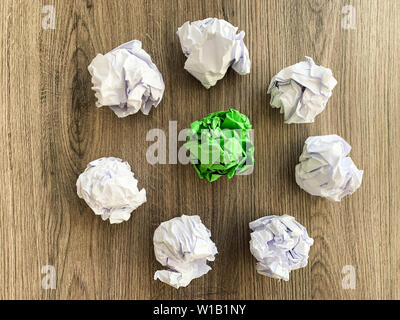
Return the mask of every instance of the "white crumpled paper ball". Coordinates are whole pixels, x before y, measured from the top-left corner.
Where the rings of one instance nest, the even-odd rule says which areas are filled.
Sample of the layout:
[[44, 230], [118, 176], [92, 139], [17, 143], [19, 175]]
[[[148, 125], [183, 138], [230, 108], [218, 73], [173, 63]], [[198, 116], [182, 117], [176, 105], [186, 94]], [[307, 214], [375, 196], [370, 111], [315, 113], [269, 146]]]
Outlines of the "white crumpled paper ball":
[[223, 19], [211, 18], [206, 19], [193, 22], [186, 22], [178, 29], [177, 34], [180, 40], [182, 50], [187, 58], [184, 68], [202, 83], [207, 89], [215, 85], [218, 80], [222, 79], [230, 66], [240, 75], [245, 75], [250, 73], [251, 63], [248, 50], [244, 43], [243, 39], [245, 35], [244, 30], [237, 34], [238, 28]]
[[297, 63], [282, 70], [276, 75], [272, 79], [267, 92], [271, 95], [270, 105], [274, 108], [280, 108], [280, 112], [284, 114], [284, 120], [286, 124], [297, 123], [310, 123], [314, 122], [314, 118], [323, 111], [329, 98], [331, 97], [333, 88], [336, 86], [337, 82], [330, 69], [316, 65], [311, 57], [306, 57], [307, 60]]
[[160, 270], [155, 272], [154, 280], [158, 279], [176, 288], [185, 287], [194, 279], [200, 277], [208, 272], [212, 268], [207, 265], [207, 261], [215, 261], [215, 256], [218, 252], [214, 242], [210, 239], [211, 233], [203, 224], [199, 216], [190, 216], [182, 215], [181, 217], [177, 217], [162, 223], [155, 231], [153, 239], [156, 259], [164, 266], [169, 268], [169, 270]]
[[96, 106], [98, 107], [109, 106], [118, 117], [122, 118], [137, 113], [140, 109], [146, 116], [154, 105], [155, 108], [161, 101], [165, 87], [162, 76], [156, 66], [152, 61], [150, 56], [143, 50], [141, 42], [137, 40], [133, 40], [122, 45], [114, 49], [105, 55], [99, 54], [94, 58], [88, 68], [92, 78], [93, 88], [97, 99]]
[[145, 189], [139, 190], [137, 186], [138, 182], [134, 177], [134, 175], [129, 164], [118, 158], [111, 157], [107, 158], [105, 157], [90, 162], [85, 170], [79, 177], [76, 184], [78, 196], [86, 201], [89, 207], [93, 210], [96, 215], [101, 215], [103, 220], [109, 219], [111, 224], [118, 223], [129, 220], [131, 212], [146, 202], [146, 193]]
[[324, 197], [332, 201], [339, 201], [345, 196], [351, 194], [360, 187], [362, 181], [363, 171], [357, 168], [351, 158], [347, 157], [352, 147], [343, 139], [339, 136], [335, 135], [326, 135], [324, 136], [314, 136], [307, 138], [301, 155], [299, 159], [300, 163], [296, 165], [295, 173], [297, 184], [307, 192], [313, 195]]
[[309, 251], [314, 242], [308, 235], [305, 227], [297, 222], [293, 216], [286, 215], [280, 216], [266, 216], [249, 223], [249, 227], [253, 232], [251, 233], [250, 250], [252, 254], [258, 261], [256, 268], [258, 273], [277, 279], [289, 280], [289, 275], [290, 271], [307, 266]]

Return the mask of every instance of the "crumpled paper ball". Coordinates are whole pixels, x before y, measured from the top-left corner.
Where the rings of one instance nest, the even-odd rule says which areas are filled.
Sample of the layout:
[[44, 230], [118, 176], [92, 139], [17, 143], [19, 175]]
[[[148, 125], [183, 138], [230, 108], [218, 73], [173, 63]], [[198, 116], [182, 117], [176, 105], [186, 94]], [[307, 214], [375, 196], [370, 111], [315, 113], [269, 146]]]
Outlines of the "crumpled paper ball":
[[243, 39], [245, 35], [244, 30], [237, 34], [238, 28], [223, 19], [211, 18], [197, 21], [191, 23], [187, 21], [178, 29], [177, 34], [180, 40], [182, 50], [187, 58], [184, 68], [197, 79], [201, 82], [204, 87], [209, 88], [215, 85], [218, 80], [222, 79], [230, 66], [240, 75], [245, 75], [250, 73], [251, 63], [248, 50], [244, 43]]
[[225, 175], [230, 179], [236, 174], [244, 174], [248, 170], [252, 168], [254, 164], [254, 146], [251, 140], [251, 125], [248, 117], [233, 109], [226, 111], [221, 111], [209, 114], [201, 120], [192, 123], [188, 132], [188, 138], [184, 146], [190, 153], [190, 161], [201, 179], [206, 178], [210, 183]]
[[308, 262], [308, 257], [310, 248], [315, 241], [309, 237], [305, 227], [296, 221], [294, 217], [288, 215], [274, 216], [266, 216], [249, 223], [249, 227], [253, 232], [251, 233], [250, 250], [252, 254], [258, 261], [256, 268], [258, 273], [277, 279], [289, 280], [289, 272], [306, 266]]
[[182, 215], [181, 217], [177, 217], [162, 223], [155, 231], [153, 239], [154, 245], [154, 250], [157, 261], [164, 266], [169, 268], [169, 270], [159, 270], [155, 272], [154, 280], [159, 280], [176, 288], [182, 287], [186, 287], [193, 279], [198, 278], [207, 273], [212, 268], [207, 265], [207, 261], [215, 261], [215, 256], [218, 252], [214, 242], [210, 239], [211, 233], [204, 225], [198, 215], [190, 216]]
[[311, 57], [306, 57], [307, 60], [297, 63], [282, 70], [276, 75], [272, 79], [267, 92], [271, 95], [270, 105], [274, 108], [280, 108], [280, 112], [284, 114], [284, 120], [286, 124], [297, 123], [310, 123], [314, 122], [314, 118], [323, 111], [329, 98], [331, 97], [333, 88], [336, 86], [337, 82], [330, 69], [316, 65]]
[[129, 164], [118, 158], [110, 157], [104, 157], [90, 162], [84, 172], [80, 174], [76, 183], [78, 196], [86, 201], [89, 207], [93, 210], [96, 215], [101, 215], [103, 220], [108, 220], [112, 224], [119, 223], [129, 220], [131, 212], [146, 202], [146, 193], [145, 189], [139, 190], [137, 186], [138, 182], [134, 177], [134, 175]]
[[332, 201], [339, 201], [345, 196], [351, 194], [360, 187], [362, 181], [363, 171], [357, 168], [351, 158], [347, 157], [352, 147], [343, 139], [339, 136], [335, 135], [326, 135], [324, 136], [314, 136], [307, 138], [301, 155], [299, 159], [300, 163], [296, 165], [296, 182], [301, 188], [312, 195], [324, 197]]
[[137, 40], [133, 40], [122, 45], [114, 49], [105, 55], [99, 54], [93, 59], [88, 68], [92, 78], [93, 88], [97, 99], [96, 106], [98, 107], [109, 106], [118, 117], [122, 118], [137, 113], [140, 109], [144, 115], [148, 115], [152, 107], [156, 107], [161, 102], [165, 87], [162, 76], [156, 66], [152, 61], [150, 56], [143, 50], [141, 42]]

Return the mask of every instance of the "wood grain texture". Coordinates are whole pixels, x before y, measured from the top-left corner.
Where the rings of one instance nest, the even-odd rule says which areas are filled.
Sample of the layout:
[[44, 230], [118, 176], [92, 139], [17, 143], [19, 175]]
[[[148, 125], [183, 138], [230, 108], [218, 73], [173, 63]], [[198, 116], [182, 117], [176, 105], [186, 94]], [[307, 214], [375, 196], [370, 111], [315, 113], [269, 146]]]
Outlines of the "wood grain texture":
[[[4, 0], [0, 2], [0, 148], [1, 199], [0, 204], [0, 299], [400, 299], [400, 220], [399, 209], [400, 155], [399, 148], [400, 124], [400, 0], [323, 1], [301, 0], [238, 1], [228, 0], [201, 1], [143, 0], [128, 1]], [[219, 180], [211, 184], [199, 179], [191, 165], [148, 165], [145, 154], [152, 142], [146, 142], [146, 132], [155, 127], [168, 132], [169, 121], [177, 120], [179, 131], [208, 113], [229, 107], [236, 107], [250, 118], [255, 129], [256, 165], [252, 175]], [[104, 53], [131, 39], [139, 39], [162, 73], [166, 86], [163, 102], [148, 116], [139, 114], [119, 120], [108, 108], [96, 109], [87, 66], [97, 53]], [[248, 76], [240, 76], [231, 71], [213, 89], [207, 90], [183, 69], [184, 59], [175, 31], [187, 20], [198, 20], [209, 16], [223, 18], [246, 32], [245, 40], [252, 58], [252, 73]], [[176, 290], [151, 278], [160, 267], [153, 254], [152, 234], [160, 222], [184, 214], [198, 214], [209, 228], [220, 253], [211, 265], [213, 270], [187, 287]], [[363, 184], [357, 192], [337, 204], [306, 194], [295, 184], [294, 169], [307, 136], [338, 133], [352, 145], [351, 157], [364, 172]], [[102, 156], [119, 156], [131, 164], [140, 186], [147, 189], [148, 202], [135, 211], [130, 221], [116, 226], [102, 222], [76, 194], [75, 180], [90, 161]], [[290, 282], [281, 282], [258, 275], [255, 271], [255, 261], [249, 251], [249, 222], [264, 215], [286, 213], [292, 215], [307, 228], [315, 243], [311, 250], [308, 267], [291, 273]], [[305, 55], [312, 56], [318, 64], [331, 68], [338, 82], [326, 109], [313, 124], [285, 125], [278, 110], [270, 108], [266, 89], [272, 76], [284, 67], [302, 60]], [[57, 290], [43, 290], [41, 268], [49, 263], [57, 270]], [[356, 30], [341, 29], [342, 6], [352, 4], [356, 11]], [[56, 7], [56, 30], [42, 30], [42, 7], [49, 4]], [[357, 274], [356, 290], [342, 289], [342, 267], [353, 264]]]

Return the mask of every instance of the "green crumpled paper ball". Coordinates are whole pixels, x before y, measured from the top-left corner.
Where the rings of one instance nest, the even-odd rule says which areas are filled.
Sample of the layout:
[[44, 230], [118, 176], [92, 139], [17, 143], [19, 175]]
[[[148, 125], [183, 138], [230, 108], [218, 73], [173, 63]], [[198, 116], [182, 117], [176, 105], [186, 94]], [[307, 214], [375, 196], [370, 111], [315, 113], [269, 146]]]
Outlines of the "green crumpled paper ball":
[[187, 141], [184, 145], [190, 152], [190, 161], [193, 165], [201, 179], [205, 178], [210, 182], [215, 181], [225, 174], [230, 179], [236, 174], [242, 174], [253, 167], [254, 163], [254, 146], [251, 140], [250, 134], [252, 126], [247, 116], [234, 109], [212, 113], [203, 118], [202, 120], [193, 122], [190, 127], [187, 134]]

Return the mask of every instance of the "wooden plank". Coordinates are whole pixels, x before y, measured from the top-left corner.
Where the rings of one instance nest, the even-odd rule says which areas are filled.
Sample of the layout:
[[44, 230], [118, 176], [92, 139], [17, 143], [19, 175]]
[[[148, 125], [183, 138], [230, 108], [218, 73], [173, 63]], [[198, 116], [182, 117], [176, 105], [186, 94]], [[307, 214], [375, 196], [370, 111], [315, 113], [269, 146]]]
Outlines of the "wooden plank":
[[[1, 140], [0, 173], [3, 181], [0, 204], [0, 299], [341, 299], [399, 299], [400, 237], [400, 216], [396, 213], [399, 206], [400, 156], [398, 150], [400, 111], [400, 39], [399, 26], [400, 3], [395, 0], [351, 0], [356, 16], [356, 29], [342, 29], [341, 24], [344, 16], [341, 11], [348, 1], [287, 0], [241, 1], [169, 1], [152, 0], [122, 1], [93, 0], [55, 1], [6, 0], [0, 2], [0, 100], [2, 107], [0, 118]], [[233, 106], [249, 116], [255, 130], [256, 164], [253, 174], [228, 180], [223, 178], [212, 184], [199, 180], [192, 167], [179, 164], [151, 165], [146, 161], [146, 150], [153, 143], [145, 140], [149, 129], [158, 128], [168, 134], [170, 121], [177, 121], [178, 132], [206, 114]], [[97, 53], [106, 53], [117, 45], [138, 38], [163, 74], [166, 90], [162, 103], [148, 116], [139, 114], [119, 120], [108, 108], [96, 109], [87, 66]], [[207, 90], [183, 69], [184, 59], [175, 31], [187, 20], [198, 20], [209, 16], [226, 19], [246, 32], [245, 40], [252, 58], [252, 73], [248, 76], [239, 76], [231, 70], [215, 87]], [[152, 279], [154, 272], [161, 267], [155, 260], [152, 243], [153, 232], [159, 223], [182, 214], [198, 214], [210, 229], [219, 252], [210, 272], [186, 288], [176, 290]], [[338, 133], [352, 145], [351, 157], [364, 172], [363, 184], [357, 192], [340, 203], [332, 203], [306, 194], [295, 184], [294, 169], [307, 136]], [[140, 186], [147, 189], [148, 202], [135, 211], [129, 222], [111, 226], [94, 215], [84, 202], [76, 196], [75, 181], [88, 162], [102, 156], [121, 157], [130, 163]], [[281, 282], [255, 274], [255, 262], [249, 251], [249, 222], [264, 215], [285, 213], [292, 215], [307, 228], [316, 243], [311, 249], [308, 267], [292, 273], [290, 282]], [[266, 89], [272, 76], [284, 67], [302, 60], [305, 55], [312, 56], [317, 63], [331, 68], [338, 82], [326, 109], [311, 125], [285, 125], [279, 111], [270, 108]], [[43, 290], [41, 268], [53, 264], [57, 273], [57, 290]], [[355, 266], [356, 290], [344, 290], [342, 268], [347, 265]], [[53, 5], [56, 11], [55, 30], [42, 28], [44, 5]]]

